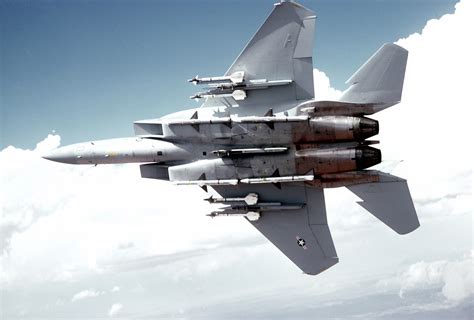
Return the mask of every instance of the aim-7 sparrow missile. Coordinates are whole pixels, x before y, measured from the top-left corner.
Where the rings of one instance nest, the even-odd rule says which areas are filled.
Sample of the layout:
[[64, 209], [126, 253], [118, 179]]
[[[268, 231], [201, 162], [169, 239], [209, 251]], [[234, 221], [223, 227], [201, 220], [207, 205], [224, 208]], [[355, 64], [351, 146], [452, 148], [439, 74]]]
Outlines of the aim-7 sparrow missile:
[[242, 71], [237, 71], [239, 72], [235, 72], [228, 76], [209, 77], [199, 78], [200, 77], [196, 76], [193, 78], [187, 81], [196, 85], [199, 84], [204, 84], [225, 83], [232, 83], [236, 84], [241, 83], [244, 81], [244, 72]]
[[395, 44], [384, 44], [348, 81], [348, 88], [337, 101], [315, 101], [312, 58], [315, 13], [292, 1], [283, 1], [276, 4], [272, 13], [224, 75], [204, 78], [194, 77], [188, 82], [207, 85], [206, 91], [193, 95], [193, 99], [207, 98], [201, 107], [177, 112], [158, 119], [141, 120], [134, 123], [135, 137], [79, 143], [53, 150], [43, 156], [49, 160], [73, 164], [141, 163], [140, 170], [142, 177], [163, 180], [180, 185], [197, 185], [207, 192], [207, 202], [227, 205], [209, 216], [243, 216], [302, 270], [308, 274], [317, 274], [337, 263], [338, 259], [327, 222], [323, 188], [345, 187], [361, 198], [358, 203], [397, 233], [406, 234], [416, 229], [419, 224], [406, 180], [378, 171], [368, 169], [382, 161], [381, 151], [373, 147], [378, 141], [366, 140], [379, 133], [379, 123], [367, 116], [397, 104], [401, 99], [408, 52]]
[[245, 211], [225, 210], [223, 211], [214, 211], [206, 215], [212, 218], [226, 216], [231, 216], [235, 217], [238, 216], [247, 218], [250, 221], [258, 221], [261, 215], [259, 212], [251, 211]]
[[212, 196], [210, 198], [204, 199], [210, 203], [225, 203], [240, 202], [244, 202], [248, 205], [253, 205], [257, 204], [258, 200], [258, 194], [254, 193], [250, 193], [243, 198], [216, 198]]
[[[229, 82], [229, 83], [216, 82], [212, 82], [208, 83], [209, 90], [204, 92], [200, 92], [189, 97], [192, 99], [210, 98], [221, 97], [231, 97], [238, 101], [243, 100], [247, 97], [246, 90], [256, 90], [267, 89], [270, 87], [287, 85], [292, 83], [292, 80], [277, 80], [257, 79], [255, 80], [251, 80], [240, 83]], [[209, 79], [219, 79], [224, 77], [215, 77], [213, 78], [206, 78]]]
[[260, 218], [262, 214], [266, 212], [272, 214], [272, 213], [276, 214], [282, 211], [294, 211], [302, 209], [304, 206], [304, 204], [283, 204], [279, 202], [261, 202], [253, 205], [243, 204], [233, 204], [226, 207], [221, 208], [217, 211], [213, 211], [207, 215], [211, 217], [226, 216], [242, 216], [246, 217], [251, 221], [256, 221]]
[[201, 92], [194, 95], [190, 96], [190, 99], [199, 100], [197, 99], [208, 98], [212, 98], [221, 97], [219, 98], [227, 97], [231, 97], [237, 101], [244, 100], [247, 96], [244, 90], [221, 89], [220, 89], [216, 89], [214, 90], [210, 90], [206, 92]]

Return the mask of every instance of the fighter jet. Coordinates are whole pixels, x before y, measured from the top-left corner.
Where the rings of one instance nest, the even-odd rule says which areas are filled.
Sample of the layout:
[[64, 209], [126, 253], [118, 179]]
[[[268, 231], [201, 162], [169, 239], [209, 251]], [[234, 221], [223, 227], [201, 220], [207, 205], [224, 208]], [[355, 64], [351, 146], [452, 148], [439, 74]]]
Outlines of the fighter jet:
[[187, 81], [208, 87], [190, 98], [205, 100], [200, 107], [171, 114], [160, 118], [134, 122], [135, 137], [79, 143], [59, 148], [45, 155], [45, 159], [72, 164], [95, 164], [140, 163], [141, 177], [164, 180], [179, 185], [197, 185], [208, 193], [204, 200], [221, 205], [222, 209], [209, 213], [210, 217], [242, 216], [246, 219], [306, 274], [315, 275], [336, 264], [338, 258], [328, 226], [323, 188], [346, 187], [362, 200], [357, 203], [399, 234], [407, 234], [420, 226], [406, 180], [389, 174], [368, 168], [381, 162], [381, 151], [373, 147], [378, 141], [368, 139], [379, 133], [379, 123], [368, 116], [399, 103], [401, 98], [408, 51], [394, 44], [385, 44], [364, 63], [347, 82], [348, 88], [337, 101], [318, 101], [314, 99], [312, 52], [315, 22], [315, 13], [292, 1], [282, 1], [274, 5], [273, 11], [224, 75], [215, 77], [195, 77]]

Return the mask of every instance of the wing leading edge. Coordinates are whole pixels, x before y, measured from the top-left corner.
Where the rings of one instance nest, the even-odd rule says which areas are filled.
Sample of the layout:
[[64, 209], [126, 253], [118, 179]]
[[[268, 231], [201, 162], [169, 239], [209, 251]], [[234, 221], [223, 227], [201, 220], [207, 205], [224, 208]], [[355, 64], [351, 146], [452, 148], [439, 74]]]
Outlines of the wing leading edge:
[[213, 187], [220, 196], [228, 198], [244, 196], [250, 193], [257, 193], [262, 201], [269, 202], [277, 202], [285, 204], [305, 204], [302, 208], [296, 210], [280, 211], [265, 211], [257, 221], [248, 221], [306, 274], [315, 275], [339, 262], [327, 222], [326, 212], [323, 189], [310, 187], [300, 184], [283, 184], [279, 190], [272, 185], [257, 185], [217, 186]]

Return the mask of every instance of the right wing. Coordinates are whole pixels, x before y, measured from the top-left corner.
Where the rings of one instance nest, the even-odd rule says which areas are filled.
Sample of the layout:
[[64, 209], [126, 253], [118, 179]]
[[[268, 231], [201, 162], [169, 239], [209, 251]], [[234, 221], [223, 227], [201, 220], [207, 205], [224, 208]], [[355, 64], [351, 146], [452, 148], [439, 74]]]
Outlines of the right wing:
[[279, 107], [300, 100], [312, 99], [314, 95], [312, 55], [315, 23], [315, 13], [298, 4], [288, 1], [283, 1], [276, 4], [273, 11], [224, 75], [229, 76], [235, 72], [243, 71], [245, 73], [244, 80], [250, 80], [265, 79], [270, 81], [283, 80], [292, 80], [291, 84], [271, 87], [261, 90], [248, 90], [246, 100], [236, 101], [231, 97], [220, 97], [208, 98], [203, 107], [222, 105], [239, 105], [239, 115], [247, 115], [262, 116], [272, 107], [274, 111], [278, 111]]
[[245, 185], [241, 184], [234, 186], [212, 186], [219, 195], [226, 198], [243, 197], [250, 193], [257, 193], [263, 202], [280, 202], [286, 204], [305, 204], [301, 209], [293, 210], [264, 212], [258, 220], [249, 222], [258, 230], [306, 274], [315, 275], [327, 269], [337, 263], [338, 259], [327, 222], [323, 189], [309, 187], [302, 184], [281, 184], [281, 190], [270, 184]]

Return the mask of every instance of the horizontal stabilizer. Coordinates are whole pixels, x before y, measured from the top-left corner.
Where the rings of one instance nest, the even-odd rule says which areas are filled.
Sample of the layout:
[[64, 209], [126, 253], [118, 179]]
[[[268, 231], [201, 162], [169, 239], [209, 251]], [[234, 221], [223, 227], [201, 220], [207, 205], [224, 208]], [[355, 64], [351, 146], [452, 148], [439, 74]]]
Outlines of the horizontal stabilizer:
[[369, 60], [362, 65], [359, 69], [346, 83], [351, 85], [343, 94], [339, 101], [364, 104], [371, 103], [381, 105], [386, 108], [396, 104], [400, 102], [402, 92], [408, 53], [404, 48], [394, 44], [384, 44]]
[[370, 183], [347, 186], [347, 188], [363, 200], [357, 203], [371, 213], [385, 224], [395, 231], [400, 234], [408, 234], [420, 226], [414, 206], [406, 180], [400, 178], [386, 173], [379, 172], [379, 182]]

